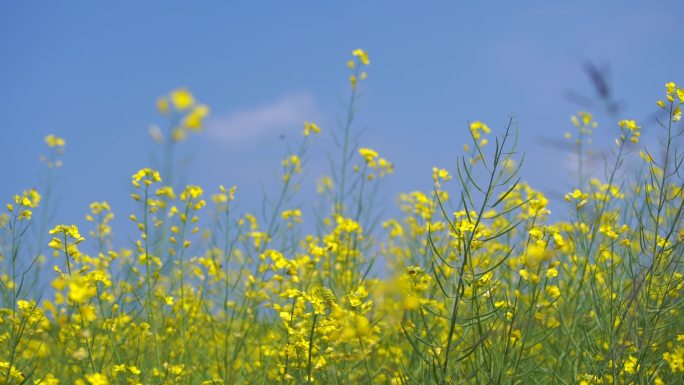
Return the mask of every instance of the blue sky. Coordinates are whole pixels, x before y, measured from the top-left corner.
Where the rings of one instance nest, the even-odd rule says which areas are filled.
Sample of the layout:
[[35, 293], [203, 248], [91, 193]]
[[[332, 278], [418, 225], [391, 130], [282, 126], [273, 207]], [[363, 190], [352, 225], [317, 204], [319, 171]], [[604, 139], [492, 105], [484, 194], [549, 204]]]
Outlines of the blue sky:
[[[147, 133], [150, 125], [165, 123], [155, 110], [156, 97], [184, 85], [213, 110], [205, 132], [184, 143], [180, 153], [192, 156], [188, 180], [212, 192], [219, 184], [238, 185], [238, 200], [245, 209], [258, 209], [262, 187], [274, 192], [280, 159], [286, 152], [286, 142], [300, 133], [304, 120], [314, 120], [325, 130], [334, 130], [348, 86], [345, 62], [354, 48], [365, 48], [371, 56], [368, 80], [364, 83], [358, 121], [365, 132], [362, 142], [396, 163], [396, 174], [388, 179], [383, 193], [393, 199], [399, 192], [430, 188], [432, 165], [453, 169], [463, 143], [468, 140], [467, 121], [483, 120], [496, 130], [502, 128], [512, 114], [519, 120], [521, 150], [527, 153], [523, 176], [533, 185], [560, 195], [572, 186], [565, 153], [547, 144], [545, 138], [561, 139], [570, 126], [569, 117], [581, 107], [566, 98], [568, 90], [595, 97], [582, 65], [587, 60], [610, 67], [614, 94], [624, 108], [624, 116], [642, 121], [646, 135], [653, 135], [651, 115], [667, 81], [682, 81], [681, 17], [684, 5], [681, 1], [638, 2], [634, 1], [446, 2], [370, 1], [324, 2], [318, 1], [192, 2], [21, 2], [0, 4], [0, 130], [3, 144], [0, 153], [0, 195], [6, 201], [14, 194], [36, 184], [41, 165], [37, 157], [45, 151], [42, 139], [49, 132], [66, 138], [68, 144], [56, 191], [61, 200], [57, 222], [82, 223], [90, 201], [108, 200], [118, 215], [116, 226], [132, 226], [124, 221], [133, 209], [128, 195], [130, 175], [141, 167], [150, 165], [150, 155], [158, 151]], [[615, 132], [615, 123], [599, 113], [600, 128], [596, 131], [596, 150], [608, 147]], [[325, 171], [327, 162], [321, 150], [309, 160], [309, 174], [313, 179]], [[329, 140], [321, 139], [320, 147], [329, 146]]]

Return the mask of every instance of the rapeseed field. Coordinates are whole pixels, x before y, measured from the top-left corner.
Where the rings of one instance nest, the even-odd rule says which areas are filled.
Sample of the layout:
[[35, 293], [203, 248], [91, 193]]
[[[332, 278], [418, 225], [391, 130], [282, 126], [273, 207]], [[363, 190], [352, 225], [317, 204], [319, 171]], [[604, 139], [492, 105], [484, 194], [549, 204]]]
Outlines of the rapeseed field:
[[[356, 132], [355, 109], [371, 62], [368, 53], [358, 48], [350, 57], [346, 110], [338, 128], [303, 122], [302, 134], [282, 162], [282, 178], [270, 182], [272, 195], [263, 217], [235, 210], [241, 190], [234, 186], [178, 186], [172, 150], [202, 129], [210, 110], [183, 87], [158, 99], [159, 116], [169, 122], [169, 131], [152, 130], [152, 138], [162, 145], [166, 161], [160, 170], [143, 167], [131, 175], [131, 196], [137, 211], [117, 214], [129, 218], [137, 230], [134, 240], [116, 239], [110, 223], [115, 214], [107, 201], [93, 202], [85, 216], [90, 226], [82, 229], [45, 215], [46, 205], [55, 204], [50, 177], [45, 185], [9, 197], [0, 218], [0, 384], [86, 385], [131, 384], [583, 384], [684, 384], [684, 187], [681, 114], [684, 90], [669, 82], [653, 102], [662, 113], [655, 121], [620, 120], [601, 125], [616, 138], [601, 179], [582, 174], [587, 144], [597, 123], [588, 111], [571, 117], [566, 139], [576, 148], [579, 176], [564, 200], [554, 202], [519, 178], [525, 155], [516, 148], [519, 133], [514, 118], [505, 127], [495, 128], [475, 119], [469, 125], [471, 137], [453, 169], [433, 168], [433, 189], [400, 194], [398, 217], [386, 218], [375, 210], [380, 185], [395, 172], [392, 162], [364, 145]], [[332, 134], [336, 143], [328, 174], [316, 184], [323, 210], [294, 205], [311, 147], [320, 135]], [[58, 175], [67, 140], [50, 134], [44, 163], [49, 175]], [[640, 143], [642, 127], [660, 138], [660, 147], [650, 149]]]

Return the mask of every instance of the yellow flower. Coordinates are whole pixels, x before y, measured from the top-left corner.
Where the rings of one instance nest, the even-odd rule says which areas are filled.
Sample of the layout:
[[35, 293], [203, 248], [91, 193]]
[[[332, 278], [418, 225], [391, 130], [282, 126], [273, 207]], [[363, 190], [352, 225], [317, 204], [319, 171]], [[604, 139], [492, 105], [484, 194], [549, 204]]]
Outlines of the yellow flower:
[[149, 186], [152, 182], [160, 182], [161, 178], [159, 172], [149, 168], [142, 168], [132, 176], [132, 184], [136, 187], [140, 187], [140, 181], [143, 180], [145, 184]]
[[358, 151], [359, 153], [370, 167], [375, 167], [375, 160], [378, 156], [377, 152], [369, 148], [360, 148]]
[[96, 293], [96, 287], [89, 282], [83, 277], [79, 276], [75, 276], [70, 279], [67, 286], [69, 290], [68, 294], [68, 298], [75, 303], [83, 303], [94, 296]]
[[45, 377], [38, 379], [34, 380], [34, 385], [59, 385], [59, 380], [56, 378], [50, 373], [48, 373]]
[[359, 288], [348, 295], [347, 298], [351, 307], [359, 307], [362, 303], [364, 298], [368, 297], [368, 293], [366, 290], [364, 286], [359, 286]]
[[[75, 225], [68, 226], [61, 224], [54, 227], [54, 228], [48, 231], [50, 235], [58, 234], [62, 234], [67, 237], [72, 239], [75, 245], [85, 240], [80, 234], [77, 226]], [[51, 244], [57, 240], [56, 243], [59, 243], [61, 246], [61, 240], [57, 238], [52, 238], [54, 239], [50, 242]]]
[[134, 375], [140, 375], [142, 373], [140, 369], [135, 366], [131, 365], [128, 367], [129, 372]]
[[7, 383], [12, 383], [11, 379], [15, 379], [17, 383], [23, 383], [24, 379], [24, 374], [13, 365], [8, 362], [4, 361], [0, 361], [0, 373], [4, 381], [8, 375], [11, 381]]
[[558, 271], [557, 269], [552, 267], [553, 268], [549, 268], [546, 273], [547, 278], [554, 278], [558, 276]]
[[641, 134], [640, 131], [642, 126], [638, 126], [634, 120], [629, 120], [625, 119], [618, 122], [619, 125], [622, 130], [622, 133], [620, 137], [621, 141], [628, 140], [634, 143], [638, 143], [639, 138]]
[[338, 216], [336, 219], [337, 223], [337, 230], [341, 232], [348, 233], [355, 233], [353, 232], [361, 233], [362, 229], [360, 224], [352, 219], [342, 217]]
[[[225, 204], [235, 199], [235, 193], [237, 188], [238, 187], [234, 186], [227, 190], [222, 184], [219, 187], [220, 192], [212, 195], [212, 201], [217, 204]], [[226, 207], [225, 205], [222, 207]]]
[[636, 357], [631, 356], [630, 355], [624, 365], [624, 369], [626, 373], [634, 374], [638, 369], [637, 361]]
[[172, 200], [175, 199], [175, 194], [173, 191], [172, 187], [168, 186], [166, 186], [159, 188], [156, 192], [157, 197], [158, 196], [165, 196]]
[[599, 227], [599, 232], [603, 234], [607, 237], [614, 240], [618, 238], [618, 234], [612, 226], [608, 225], [603, 225]]
[[636, 124], [635, 120], [630, 120], [624, 119], [626, 120], [622, 120], [618, 123], [621, 128], [625, 128], [631, 131], [635, 131], [641, 128], [641, 127]]
[[669, 82], [665, 84], [666, 88], [666, 93], [668, 94], [672, 94], [674, 91], [675, 93], [676, 86], [677, 85], [673, 82]]
[[439, 168], [435, 167], [433, 167], [433, 180], [435, 184], [439, 185], [441, 180], [442, 181], [447, 181], [452, 179], [452, 177], [446, 169]]
[[195, 102], [193, 95], [185, 88], [180, 88], [170, 93], [171, 104], [172, 103], [176, 109], [180, 111], [185, 110], [192, 106]]
[[361, 49], [357, 49], [352, 52], [352, 55], [358, 58], [363, 65], [369, 65], [370, 63], [369, 57], [367, 52]]
[[283, 181], [288, 182], [294, 174], [295, 175], [301, 173], [302, 169], [302, 164], [301, 160], [298, 155], [292, 154], [281, 161], [281, 165], [283, 166], [284, 170]]
[[582, 120], [582, 124], [586, 126], [590, 124], [592, 122], [593, 118], [593, 117], [590, 113], [586, 112], [578, 112], [578, 114], [581, 118]]
[[17, 303], [17, 308], [18, 308], [23, 311], [31, 311], [35, 306], [35, 304], [25, 300], [18, 300]]
[[[39, 204], [41, 200], [41, 195], [34, 189], [23, 191], [22, 195], [14, 195], [14, 203], [20, 206], [27, 208], [36, 208]], [[11, 213], [13, 210], [13, 206], [8, 204], [8, 209]]]
[[522, 279], [526, 281], [529, 280], [530, 276], [530, 273], [525, 269], [521, 269], [520, 271], [519, 269], [519, 274]]
[[684, 347], [679, 347], [671, 352], [667, 352], [663, 354], [663, 359], [668, 365], [673, 373], [682, 372], [684, 373]]
[[184, 126], [193, 131], [198, 131], [202, 129], [202, 124], [203, 120], [209, 113], [209, 108], [205, 105], [199, 105], [194, 107], [192, 111], [186, 116], [183, 122]]
[[46, 136], [44, 140], [48, 147], [64, 147], [66, 144], [65, 140], [54, 135], [51, 134]]
[[537, 269], [539, 265], [552, 259], [554, 254], [549, 250], [542, 244], [535, 242], [531, 242], [523, 259], [525, 265], [533, 269]]
[[199, 186], [192, 185], [188, 185], [180, 195], [180, 199], [184, 201], [189, 200], [195, 200], [201, 197], [203, 193], [203, 189]]
[[558, 286], [552, 285], [551, 286], [547, 286], [545, 289], [546, 294], [550, 297], [554, 299], [560, 298], [561, 292]]
[[470, 124], [470, 130], [474, 139], [479, 140], [481, 136], [481, 132], [488, 133], [490, 133], [491, 130], [487, 125], [480, 121], [475, 121]]
[[86, 375], [86, 379], [90, 385], [109, 385], [109, 382], [106, 376], [102, 374], [98, 373], [94, 373], [92, 374], [88, 374]]
[[319, 126], [312, 122], [306, 122], [305, 121], [304, 126], [303, 136], [307, 137], [312, 133], [320, 133], [321, 130]]
[[300, 209], [294, 209], [290, 210], [286, 210], [281, 213], [281, 217], [283, 220], [290, 221], [293, 223], [302, 223], [302, 214]]

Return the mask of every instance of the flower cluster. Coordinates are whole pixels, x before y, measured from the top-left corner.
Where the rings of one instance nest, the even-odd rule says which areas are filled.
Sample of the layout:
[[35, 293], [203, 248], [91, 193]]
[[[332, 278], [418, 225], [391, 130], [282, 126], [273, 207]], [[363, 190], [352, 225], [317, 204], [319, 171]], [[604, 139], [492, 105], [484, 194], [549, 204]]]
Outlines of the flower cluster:
[[[158, 98], [157, 103], [157, 107], [161, 115], [170, 116], [173, 122], [170, 137], [175, 142], [177, 142], [185, 140], [189, 132], [198, 132], [202, 130], [204, 119], [209, 115], [209, 109], [206, 105], [198, 103], [188, 89], [184, 88], [179, 88], [162, 97]], [[158, 128], [152, 128], [150, 132], [154, 140], [159, 142], [164, 140], [164, 136]]]
[[370, 65], [370, 61], [369, 56], [367, 52], [361, 49], [355, 49], [352, 53], [354, 59], [348, 61], [347, 64], [349, 68], [354, 72], [350, 77], [350, 83], [353, 90], [355, 90], [359, 81], [367, 79], [367, 74], [362, 68]]
[[[358, 151], [364, 161], [363, 173], [368, 180], [372, 180], [378, 177], [383, 177], [394, 172], [393, 164], [384, 158], [380, 157], [378, 153], [374, 150], [369, 148], [360, 148]], [[358, 167], [357, 170], [361, 170]]]

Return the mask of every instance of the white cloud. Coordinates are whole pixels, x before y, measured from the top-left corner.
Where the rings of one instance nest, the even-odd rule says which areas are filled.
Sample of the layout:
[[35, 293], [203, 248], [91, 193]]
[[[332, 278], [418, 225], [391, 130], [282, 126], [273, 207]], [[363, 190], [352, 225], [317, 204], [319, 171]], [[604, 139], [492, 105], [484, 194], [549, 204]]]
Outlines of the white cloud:
[[207, 122], [207, 132], [212, 136], [230, 146], [243, 145], [253, 143], [269, 135], [277, 135], [295, 128], [299, 130], [303, 125], [304, 121], [313, 120], [318, 116], [313, 95], [307, 92], [297, 92], [285, 95], [272, 102], [233, 111], [223, 115], [216, 115]]

